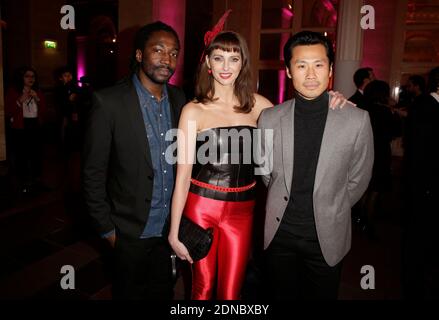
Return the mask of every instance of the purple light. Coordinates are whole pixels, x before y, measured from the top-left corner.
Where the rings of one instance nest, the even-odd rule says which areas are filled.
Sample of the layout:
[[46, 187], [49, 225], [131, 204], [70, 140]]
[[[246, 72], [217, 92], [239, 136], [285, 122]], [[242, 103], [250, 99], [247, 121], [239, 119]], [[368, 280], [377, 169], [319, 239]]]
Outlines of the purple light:
[[294, 16], [294, 14], [290, 9], [286, 8], [282, 8], [282, 14], [283, 18], [286, 17], [290, 19]]
[[173, 76], [169, 81], [171, 84], [180, 86], [183, 84], [184, 52], [185, 18], [185, 13], [186, 1], [184, 0], [174, 1], [176, 0], [153, 0], [153, 12], [152, 16], [153, 20], [160, 20], [168, 24], [174, 28], [178, 35], [180, 40], [180, 45], [181, 47], [176, 70]]
[[82, 76], [86, 75], [86, 44], [87, 38], [85, 37], [78, 37], [76, 38], [77, 50], [77, 61], [76, 59], [77, 67], [77, 71], [78, 83], [80, 87], [81, 85], [80, 81], [79, 80]]
[[84, 63], [83, 61], [79, 61], [79, 59], [78, 58], [77, 65], [77, 77], [78, 85], [81, 86], [83, 85], [79, 82], [79, 81], [81, 77], [85, 75], [85, 70]]
[[[279, 70], [278, 73], [278, 81], [279, 85], [278, 92], [278, 102], [279, 104], [283, 102], [284, 100], [285, 93], [286, 87], [286, 74], [285, 70]], [[286, 8], [282, 8], [282, 28], [290, 28], [291, 26], [291, 21], [294, 15], [293, 12]], [[281, 34], [280, 48], [279, 53], [280, 51], [280, 60], [283, 60], [283, 48], [285, 44], [288, 40], [289, 38], [289, 34], [285, 33]]]
[[319, 7], [315, 13], [319, 22], [324, 23], [326, 17], [328, 17], [327, 20], [328, 18], [327, 26], [336, 26], [337, 16], [337, 12], [335, 8], [333, 3], [329, 0], [322, 0], [321, 3], [324, 7]]

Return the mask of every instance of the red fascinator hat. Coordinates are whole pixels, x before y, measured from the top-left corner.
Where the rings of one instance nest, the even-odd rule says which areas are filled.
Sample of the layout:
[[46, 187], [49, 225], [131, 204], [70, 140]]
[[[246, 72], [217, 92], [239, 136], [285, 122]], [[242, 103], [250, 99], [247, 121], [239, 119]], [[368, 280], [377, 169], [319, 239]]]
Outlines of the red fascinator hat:
[[212, 30], [207, 31], [204, 36], [204, 42], [205, 46], [201, 57], [200, 62], [201, 63], [205, 55], [205, 51], [206, 49], [217, 35], [222, 31], [223, 31], [225, 23], [228, 17], [232, 10], [228, 9], [223, 15], [212, 29]]

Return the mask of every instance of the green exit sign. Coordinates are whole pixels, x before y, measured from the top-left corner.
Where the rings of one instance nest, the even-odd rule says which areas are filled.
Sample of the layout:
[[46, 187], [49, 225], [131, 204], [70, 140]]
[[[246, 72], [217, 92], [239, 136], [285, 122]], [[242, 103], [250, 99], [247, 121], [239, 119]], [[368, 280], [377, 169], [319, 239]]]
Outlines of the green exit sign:
[[48, 49], [56, 49], [57, 47], [57, 43], [56, 41], [46, 40], [44, 42], [44, 47]]

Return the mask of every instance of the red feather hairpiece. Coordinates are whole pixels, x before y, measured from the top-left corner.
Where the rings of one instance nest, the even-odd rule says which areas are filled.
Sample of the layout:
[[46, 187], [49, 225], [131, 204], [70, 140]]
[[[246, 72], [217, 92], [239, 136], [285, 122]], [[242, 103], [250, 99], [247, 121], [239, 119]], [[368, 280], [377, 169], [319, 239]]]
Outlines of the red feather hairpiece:
[[201, 57], [200, 61], [201, 63], [203, 59], [205, 54], [205, 50], [210, 44], [213, 40], [223, 29], [226, 21], [228, 17], [232, 10], [228, 9], [223, 15], [212, 29], [211, 31], [207, 31], [204, 36], [204, 41], [205, 47], [203, 51], [203, 53]]

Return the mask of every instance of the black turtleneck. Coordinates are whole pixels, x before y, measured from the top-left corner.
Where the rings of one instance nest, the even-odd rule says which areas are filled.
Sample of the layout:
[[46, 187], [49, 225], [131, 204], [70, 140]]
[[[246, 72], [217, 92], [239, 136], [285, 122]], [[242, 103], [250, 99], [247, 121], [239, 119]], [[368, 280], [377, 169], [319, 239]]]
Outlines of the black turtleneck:
[[307, 239], [315, 240], [317, 237], [315, 226], [313, 203], [313, 193], [316, 171], [322, 139], [328, 111], [329, 94], [326, 91], [318, 97], [312, 100], [307, 100], [296, 94], [294, 117], [294, 158], [293, 175], [290, 199], [282, 221], [281, 228], [296, 236]]

